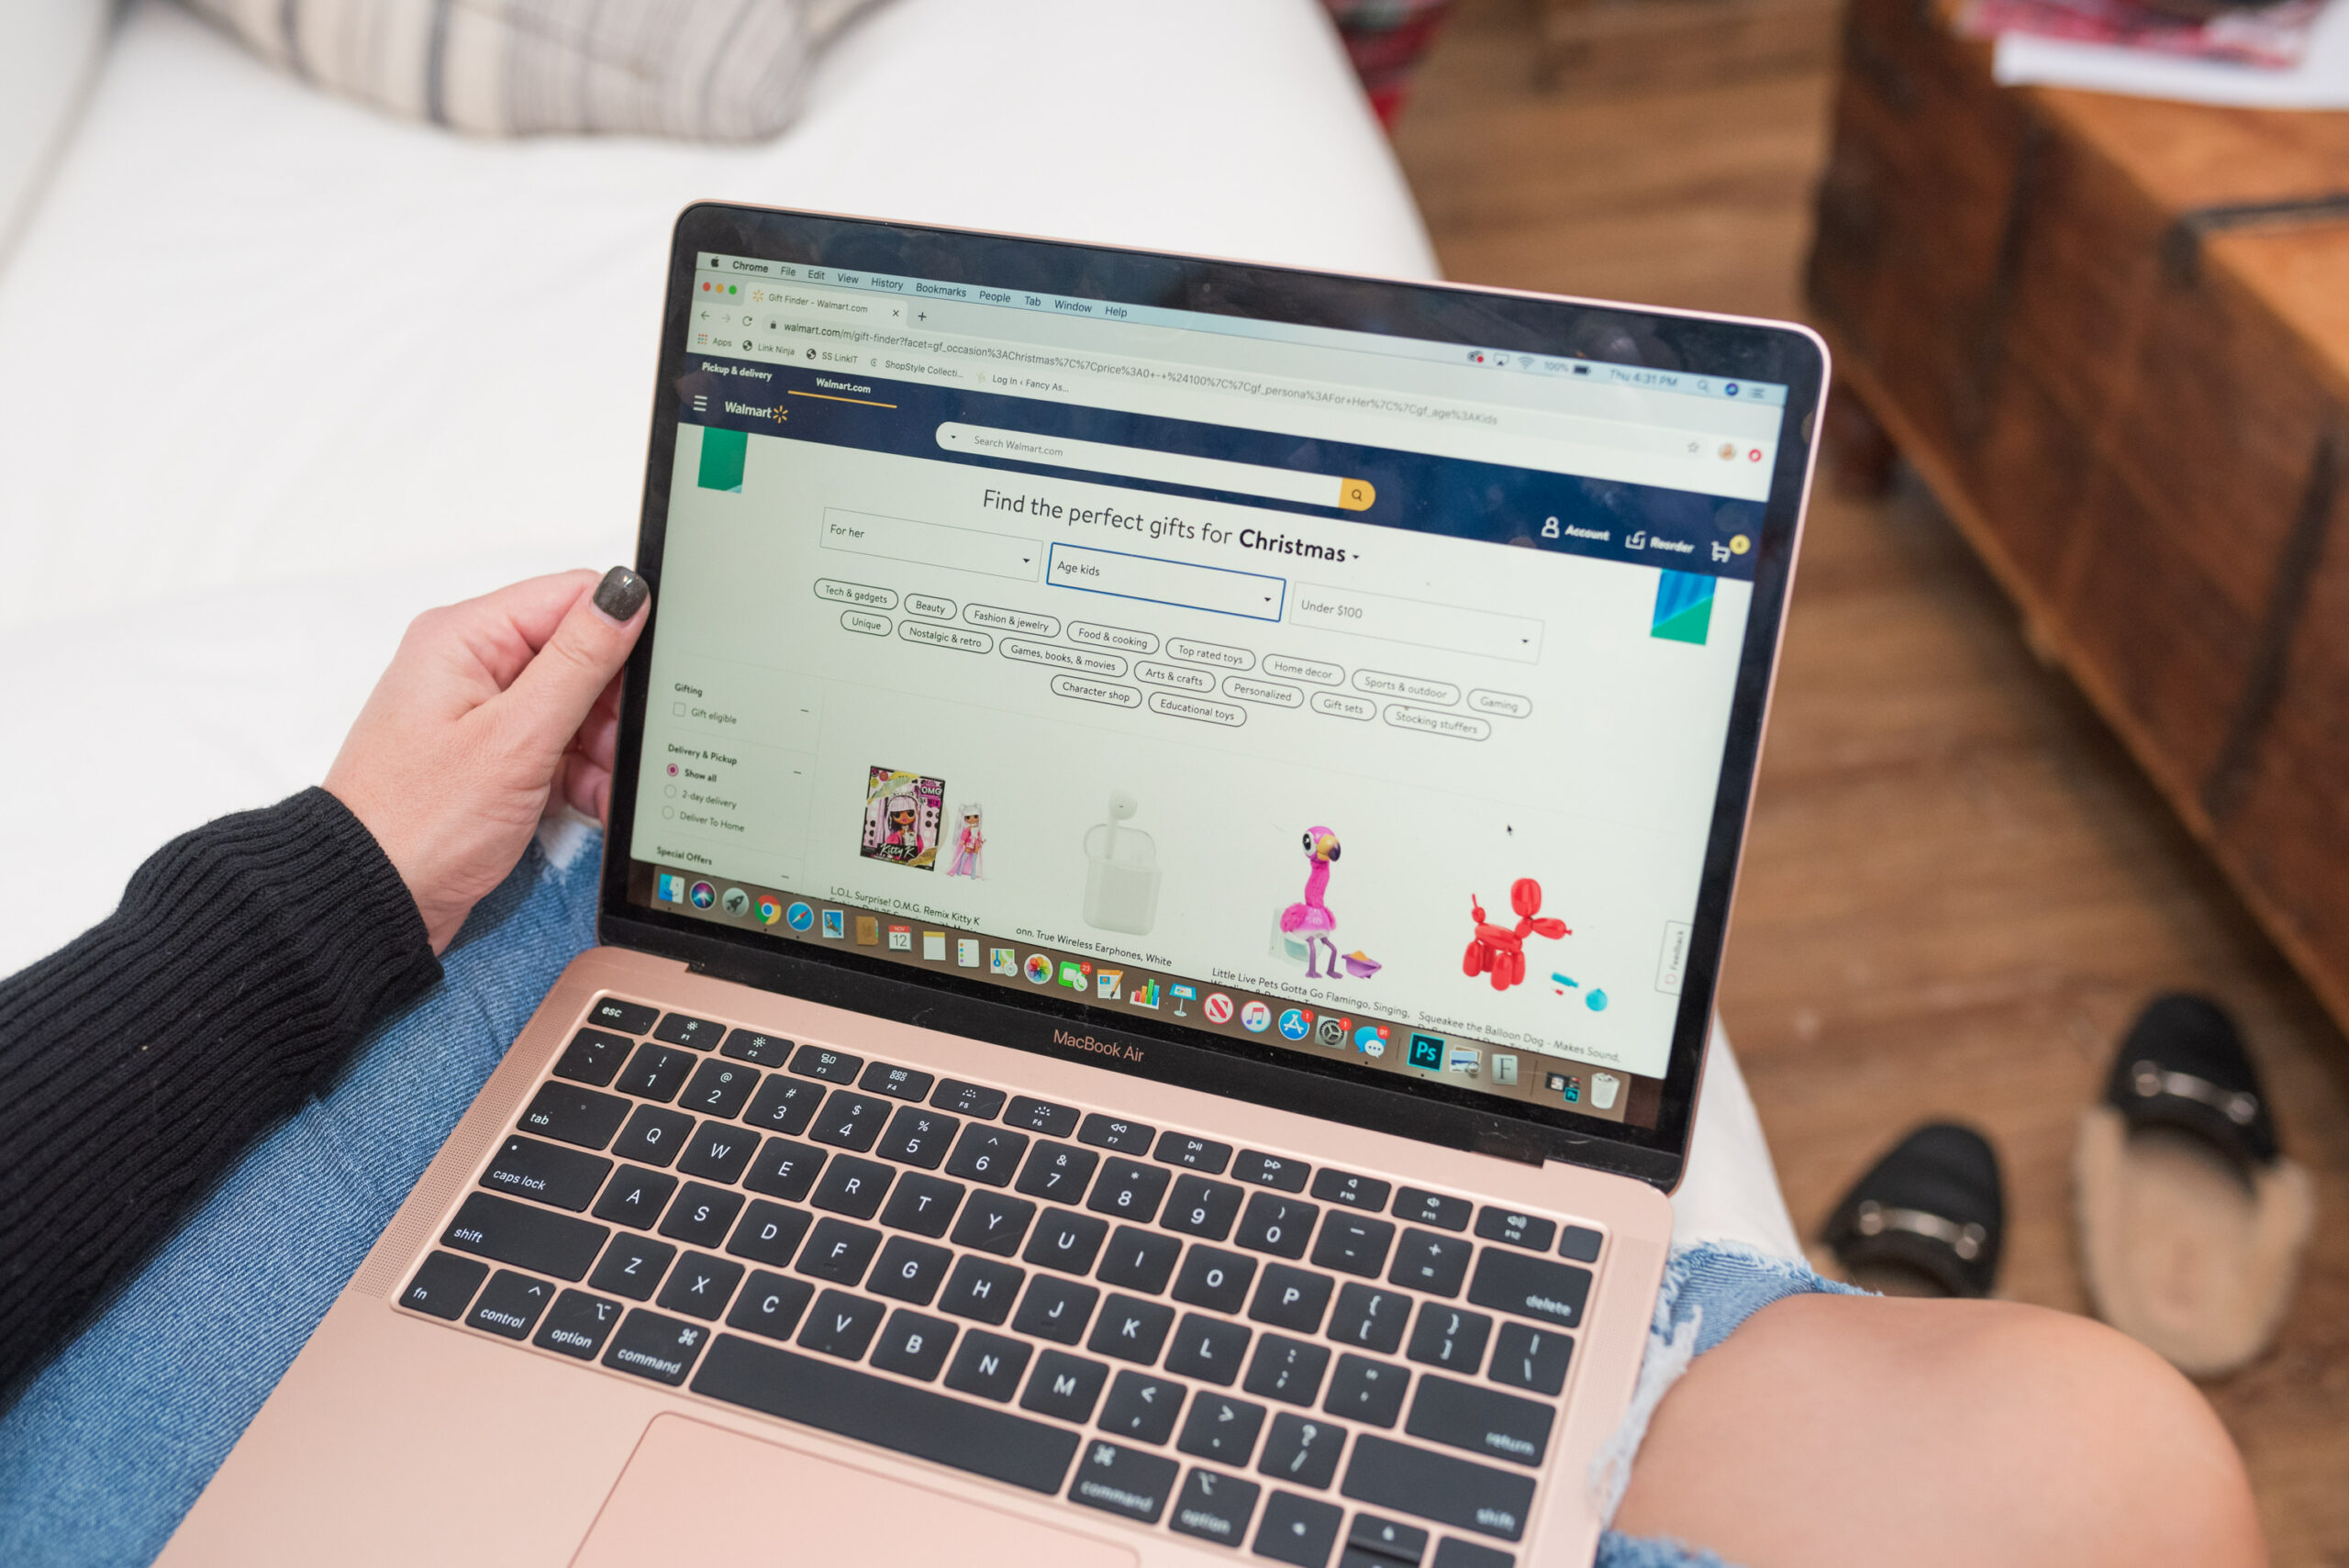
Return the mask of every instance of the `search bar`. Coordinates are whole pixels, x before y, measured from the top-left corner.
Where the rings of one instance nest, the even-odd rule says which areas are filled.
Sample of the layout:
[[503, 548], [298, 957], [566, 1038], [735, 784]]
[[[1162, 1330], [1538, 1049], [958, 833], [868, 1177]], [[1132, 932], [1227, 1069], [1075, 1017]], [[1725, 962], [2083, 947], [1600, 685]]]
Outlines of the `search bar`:
[[941, 449], [963, 455], [985, 456], [1355, 511], [1368, 510], [1376, 497], [1370, 482], [1141, 448], [1060, 438], [948, 421], [939, 426], [935, 436]]

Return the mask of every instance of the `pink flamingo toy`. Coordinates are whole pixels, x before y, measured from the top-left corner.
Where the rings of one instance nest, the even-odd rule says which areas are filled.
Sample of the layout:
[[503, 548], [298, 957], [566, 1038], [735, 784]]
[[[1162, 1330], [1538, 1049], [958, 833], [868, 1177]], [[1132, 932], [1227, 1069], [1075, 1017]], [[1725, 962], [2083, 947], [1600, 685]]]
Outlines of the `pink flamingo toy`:
[[1321, 978], [1317, 948], [1327, 948], [1330, 964], [1329, 978], [1341, 974], [1340, 955], [1329, 934], [1335, 929], [1335, 917], [1323, 901], [1332, 865], [1341, 854], [1340, 845], [1331, 828], [1319, 826], [1308, 828], [1301, 838], [1310, 868], [1302, 900], [1285, 907], [1278, 919], [1282, 933], [1304, 936], [1310, 978]]
[[1480, 902], [1472, 894], [1472, 917], [1475, 923], [1475, 932], [1464, 955], [1464, 973], [1471, 977], [1489, 973], [1492, 988], [1501, 992], [1524, 980], [1528, 969], [1523, 946], [1528, 936], [1536, 934], [1554, 940], [1572, 933], [1563, 921], [1553, 917], [1538, 917], [1542, 894], [1537, 880], [1526, 877], [1512, 884], [1510, 903], [1520, 917], [1513, 929], [1489, 923]]

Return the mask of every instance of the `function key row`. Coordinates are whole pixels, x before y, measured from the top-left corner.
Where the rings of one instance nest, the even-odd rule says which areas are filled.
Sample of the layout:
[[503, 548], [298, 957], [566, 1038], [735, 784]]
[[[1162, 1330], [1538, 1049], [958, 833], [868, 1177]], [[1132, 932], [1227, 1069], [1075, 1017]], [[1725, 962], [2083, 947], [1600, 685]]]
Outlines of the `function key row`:
[[[1235, 1152], [1231, 1145], [1005, 1092], [841, 1052], [740, 1029], [606, 996], [589, 1010], [593, 1027], [581, 1029], [553, 1070], [557, 1076], [728, 1118], [739, 1115], [753, 1089], [753, 1074], [661, 1049], [662, 1043], [706, 1051], [724, 1035], [720, 1055], [803, 1077], [918, 1103], [975, 1121], [1003, 1120], [1047, 1139], [1064, 1139], [1212, 1175], [1229, 1173], [1241, 1183], [1293, 1194], [1308, 1190], [1321, 1202], [1371, 1213], [1388, 1212], [1408, 1223], [1458, 1233], [1474, 1227], [1476, 1237], [1540, 1252], [1551, 1251], [1577, 1262], [1597, 1262], [1604, 1238], [1598, 1230], [1406, 1185], [1397, 1191], [1381, 1180], [1252, 1151]], [[794, 1135], [804, 1129], [807, 1118], [790, 1116], [790, 1095], [769, 1093], [752, 1109], [751, 1120]], [[860, 1122], [830, 1140], [852, 1147], [871, 1147]], [[605, 1029], [654, 1037], [641, 1046]], [[987, 1179], [977, 1172], [956, 1171], [968, 1179]]]

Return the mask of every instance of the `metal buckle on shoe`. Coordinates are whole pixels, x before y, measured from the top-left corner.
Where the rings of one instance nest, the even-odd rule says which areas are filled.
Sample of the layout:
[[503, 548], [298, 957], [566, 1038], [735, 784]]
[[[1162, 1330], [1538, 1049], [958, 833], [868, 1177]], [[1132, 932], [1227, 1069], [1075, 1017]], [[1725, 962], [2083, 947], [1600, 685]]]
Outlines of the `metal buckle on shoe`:
[[2226, 1091], [2206, 1080], [2181, 1072], [2165, 1071], [2152, 1061], [2140, 1061], [2132, 1067], [2132, 1085], [2140, 1098], [2151, 1099], [2165, 1095], [2201, 1103], [2214, 1109], [2238, 1127], [2248, 1127], [2258, 1112], [2258, 1099], [2248, 1092]]
[[1934, 1240], [1950, 1246], [1963, 1261], [1972, 1262], [1978, 1256], [1988, 1233], [1984, 1226], [1971, 1221], [1962, 1227], [1944, 1218], [1918, 1209], [1887, 1207], [1871, 1198], [1859, 1203], [1855, 1216], [1856, 1228], [1863, 1236], [1875, 1237], [1887, 1230], [1899, 1230]]

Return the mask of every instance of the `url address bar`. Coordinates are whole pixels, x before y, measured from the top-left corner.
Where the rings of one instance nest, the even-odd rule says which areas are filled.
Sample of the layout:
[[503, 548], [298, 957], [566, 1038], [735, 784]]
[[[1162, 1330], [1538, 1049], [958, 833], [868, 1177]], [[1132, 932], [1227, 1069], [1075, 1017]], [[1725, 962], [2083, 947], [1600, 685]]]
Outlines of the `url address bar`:
[[1354, 511], [1367, 510], [1375, 500], [1375, 488], [1367, 481], [1121, 445], [1082, 440], [946, 421], [938, 427], [935, 437], [941, 449], [960, 454], [999, 458], [1041, 465], [1099, 473]]

